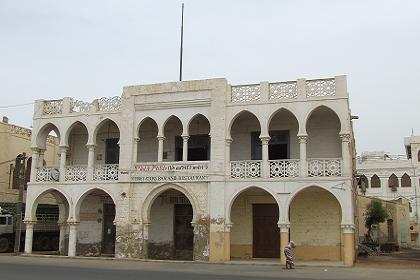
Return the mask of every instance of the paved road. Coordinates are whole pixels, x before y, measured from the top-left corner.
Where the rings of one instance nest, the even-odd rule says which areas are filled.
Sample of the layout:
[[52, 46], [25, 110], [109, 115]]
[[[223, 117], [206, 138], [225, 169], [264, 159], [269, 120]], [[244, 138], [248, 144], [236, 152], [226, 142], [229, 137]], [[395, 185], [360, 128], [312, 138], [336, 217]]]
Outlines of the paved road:
[[167, 279], [174, 280], [233, 280], [242, 279], [246, 280], [257, 279], [292, 279], [297, 280], [302, 279], [347, 279], [355, 280], [360, 279], [403, 280], [418, 279], [420, 270], [383, 269], [367, 268], [332, 268], [310, 267], [298, 267], [294, 270], [284, 270], [280, 266], [260, 265], [235, 265], [191, 263], [148, 262], [136, 261], [112, 260], [79, 259], [32, 257], [2, 256], [0, 258], [0, 280], [21, 280], [25, 279], [36, 280], [82, 280], [86, 279], [117, 280]]

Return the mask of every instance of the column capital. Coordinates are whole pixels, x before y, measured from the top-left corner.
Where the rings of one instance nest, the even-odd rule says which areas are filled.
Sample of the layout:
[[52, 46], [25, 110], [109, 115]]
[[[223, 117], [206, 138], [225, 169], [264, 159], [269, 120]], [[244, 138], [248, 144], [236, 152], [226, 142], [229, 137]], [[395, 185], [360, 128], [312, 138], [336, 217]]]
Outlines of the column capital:
[[24, 219], [23, 222], [28, 226], [32, 226], [38, 222], [36, 220]]
[[308, 135], [297, 135], [299, 143], [301, 143], [306, 144], [308, 139]]
[[263, 145], [268, 145], [269, 142], [271, 138], [269, 135], [265, 135], [267, 136], [261, 136], [259, 137]]
[[159, 141], [163, 141], [167, 138], [165, 136], [159, 135], [158, 134], [157, 138]]
[[94, 150], [96, 148], [96, 144], [86, 144], [86, 147], [90, 150]]
[[191, 137], [188, 135], [181, 135], [182, 138], [184, 142], [189, 141], [187, 140]]
[[342, 141], [343, 142], [350, 142], [350, 134], [348, 133], [341, 133], [339, 134]]
[[46, 151], [46, 149], [39, 149], [39, 153], [40, 155], [44, 155]]
[[66, 152], [67, 152], [67, 151], [69, 147], [65, 145], [60, 145], [59, 148], [61, 153]]
[[341, 227], [343, 231], [343, 233], [349, 233], [353, 234], [355, 230], [355, 225], [353, 224], [342, 224]]
[[290, 223], [278, 223], [278, 226], [280, 230], [280, 232], [288, 232], [290, 227]]
[[228, 223], [224, 225], [224, 231], [226, 232], [230, 232], [233, 225], [233, 223]]
[[138, 137], [134, 137], [134, 141], [137, 142], [141, 141], [140, 140], [140, 138]]
[[39, 154], [41, 150], [41, 149], [37, 147], [31, 147], [31, 150], [33, 154]]
[[78, 226], [80, 223], [80, 221], [74, 220], [69, 220], [65, 223], [67, 223], [67, 225], [72, 226]]
[[225, 140], [227, 145], [230, 145], [233, 141], [233, 139], [231, 138], [226, 138]]

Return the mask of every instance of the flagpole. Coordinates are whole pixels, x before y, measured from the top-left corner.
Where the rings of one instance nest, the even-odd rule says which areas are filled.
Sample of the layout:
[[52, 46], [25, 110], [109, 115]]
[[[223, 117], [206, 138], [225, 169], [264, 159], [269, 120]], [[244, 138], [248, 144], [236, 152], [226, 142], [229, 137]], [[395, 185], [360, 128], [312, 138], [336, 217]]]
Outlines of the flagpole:
[[179, 81], [182, 81], [182, 75], [183, 53], [183, 28], [184, 10], [184, 3], [182, 3], [182, 11], [181, 28], [181, 37], [180, 54], [180, 64], [179, 77]]

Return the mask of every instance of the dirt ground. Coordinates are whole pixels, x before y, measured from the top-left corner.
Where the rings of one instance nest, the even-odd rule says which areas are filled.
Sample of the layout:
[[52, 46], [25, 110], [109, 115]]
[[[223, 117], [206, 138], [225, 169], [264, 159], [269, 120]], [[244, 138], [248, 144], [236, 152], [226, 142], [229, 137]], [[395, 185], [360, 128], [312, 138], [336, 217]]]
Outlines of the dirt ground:
[[397, 268], [420, 269], [420, 248], [418, 249], [400, 249], [400, 251], [389, 253], [383, 253], [378, 256], [363, 256], [359, 257], [356, 263], [356, 267], [377, 267], [394, 269]]

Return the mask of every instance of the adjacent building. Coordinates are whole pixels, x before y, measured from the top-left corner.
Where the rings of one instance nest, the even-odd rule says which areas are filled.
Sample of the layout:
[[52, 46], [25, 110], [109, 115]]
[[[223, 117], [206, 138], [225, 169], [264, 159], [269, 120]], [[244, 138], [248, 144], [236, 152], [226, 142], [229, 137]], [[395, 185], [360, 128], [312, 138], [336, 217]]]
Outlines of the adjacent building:
[[[419, 198], [420, 190], [419, 186], [420, 162], [420, 136], [413, 136], [404, 138], [404, 142], [406, 153], [405, 155], [393, 155], [383, 152], [366, 152], [357, 157], [356, 164], [359, 181], [359, 193], [366, 196], [379, 198], [383, 200], [392, 201], [399, 200], [401, 197], [409, 201], [409, 212], [410, 216], [409, 223], [405, 224], [405, 221], [400, 222], [399, 228], [404, 232], [407, 227], [409, 234], [400, 234], [397, 241], [399, 246], [420, 246], [419, 233], [419, 223], [420, 205]], [[388, 223], [390, 228], [395, 226], [396, 218], [389, 212]]]
[[[59, 210], [61, 254], [90, 256], [113, 255], [120, 258], [184, 259], [188, 260], [227, 261], [232, 259], [283, 258], [282, 249], [292, 239], [297, 245], [295, 256], [301, 260], [330, 260], [352, 265], [355, 257], [355, 221], [353, 167], [354, 145], [346, 81], [345, 75], [332, 78], [242, 85], [231, 85], [224, 79], [188, 81], [125, 87], [121, 96], [85, 102], [66, 97], [58, 100], [36, 100], [33, 122], [31, 183], [29, 183], [25, 219], [27, 230], [24, 252], [32, 253], [31, 229], [37, 221], [35, 213], [40, 199], [46, 195], [55, 197]], [[60, 140], [58, 165], [40, 166], [41, 152], [49, 149], [47, 139], [52, 130]]]

